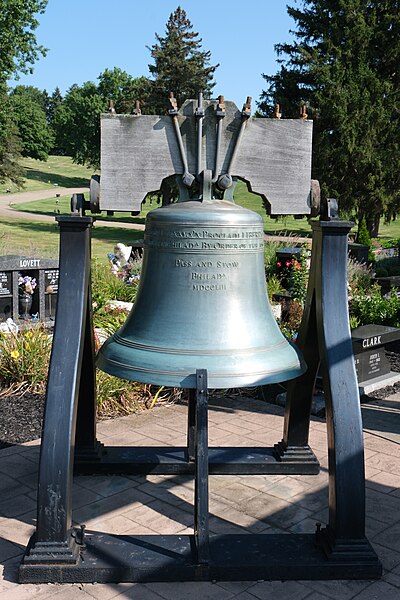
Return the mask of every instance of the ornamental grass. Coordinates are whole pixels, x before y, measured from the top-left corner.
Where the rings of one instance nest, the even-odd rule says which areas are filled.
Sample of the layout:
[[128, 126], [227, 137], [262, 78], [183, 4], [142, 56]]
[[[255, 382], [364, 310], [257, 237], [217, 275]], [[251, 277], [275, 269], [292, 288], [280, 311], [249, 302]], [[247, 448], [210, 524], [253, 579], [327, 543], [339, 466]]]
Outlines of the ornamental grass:
[[44, 393], [45, 391], [51, 349], [52, 339], [41, 324], [36, 324], [35, 326], [27, 324], [19, 333], [10, 332], [0, 334], [0, 387], [10, 387], [10, 392], [27, 391], [34, 393]]

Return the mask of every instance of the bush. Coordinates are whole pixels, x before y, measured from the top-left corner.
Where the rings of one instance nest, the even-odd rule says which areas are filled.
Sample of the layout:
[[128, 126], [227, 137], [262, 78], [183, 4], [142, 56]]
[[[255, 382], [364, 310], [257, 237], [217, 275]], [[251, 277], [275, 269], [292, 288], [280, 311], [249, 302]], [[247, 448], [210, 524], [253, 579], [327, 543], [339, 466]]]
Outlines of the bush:
[[373, 273], [370, 267], [364, 264], [357, 261], [353, 258], [349, 256], [347, 264], [347, 277], [349, 292], [350, 297], [355, 294], [365, 292], [370, 289]]
[[357, 243], [365, 245], [371, 247], [371, 239], [368, 230], [366, 222], [365, 216], [363, 216], [362, 220], [359, 222], [356, 240]]
[[284, 292], [285, 291], [283, 287], [280, 278], [275, 275], [271, 275], [273, 276], [270, 276], [267, 282], [267, 287], [268, 297], [271, 304], [273, 301], [273, 296], [276, 294], [280, 294]]
[[395, 289], [391, 291], [390, 295], [386, 297], [381, 297], [380, 285], [372, 285], [368, 293], [359, 293], [354, 295], [350, 303], [350, 316], [357, 319], [359, 325], [374, 324], [391, 326], [396, 327], [400, 327], [400, 300]]
[[[101, 309], [110, 300], [117, 300], [129, 302], [134, 302], [138, 286], [137, 282], [128, 284], [121, 278], [112, 273], [109, 264], [102, 264], [95, 260], [92, 263], [92, 299], [95, 311]], [[140, 263], [136, 268], [140, 271]]]
[[371, 239], [368, 230], [366, 222], [365, 215], [359, 223], [357, 235], [356, 240], [357, 243], [365, 245], [369, 248], [368, 255], [368, 259], [372, 264], [375, 260], [375, 255], [372, 250], [371, 243]]

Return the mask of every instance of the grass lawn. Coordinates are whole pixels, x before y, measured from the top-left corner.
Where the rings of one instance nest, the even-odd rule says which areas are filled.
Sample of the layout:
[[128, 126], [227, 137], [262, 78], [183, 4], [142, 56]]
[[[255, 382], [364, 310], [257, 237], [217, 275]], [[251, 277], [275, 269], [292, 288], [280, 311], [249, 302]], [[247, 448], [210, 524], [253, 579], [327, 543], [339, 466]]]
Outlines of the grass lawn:
[[[57, 258], [59, 250], [59, 226], [55, 223], [36, 222], [16, 219], [5, 223], [0, 221], [0, 255], [13, 254], [28, 255], [43, 258]], [[112, 252], [115, 243], [120, 242], [127, 244], [143, 237], [143, 231], [135, 231], [114, 227], [103, 227], [99, 224], [93, 228], [92, 237], [92, 256], [104, 262], [107, 260], [107, 253]]]
[[26, 191], [31, 191], [47, 189], [51, 189], [55, 187], [81, 187], [88, 186], [91, 176], [95, 173], [94, 169], [75, 164], [70, 157], [62, 156], [49, 156], [48, 161], [44, 162], [28, 158], [23, 158], [21, 164], [25, 171], [24, 187], [19, 188], [14, 184], [8, 181], [0, 185], [0, 193], [5, 193], [8, 188], [13, 192]]
[[[31, 222], [25, 218], [18, 218], [0, 223], [0, 252], [4, 254], [17, 253], [48, 257], [56, 257], [58, 253], [58, 226], [54, 223]], [[44, 189], [55, 189], [59, 187], [81, 187], [88, 185], [93, 170], [73, 163], [70, 157], [50, 156], [47, 163], [25, 158], [22, 163], [26, 172], [26, 177], [24, 191]], [[143, 210], [139, 216], [133, 217], [126, 213], [117, 213], [112, 217], [108, 217], [104, 214], [96, 216], [97, 223], [93, 231], [93, 255], [104, 261], [116, 242], [126, 243], [143, 237], [143, 233], [125, 229], [118, 227], [118, 222], [144, 223], [147, 212], [158, 205], [147, 202], [142, 205]], [[311, 228], [306, 218], [296, 219], [292, 216], [286, 216], [274, 219], [266, 215], [260, 196], [249, 193], [245, 184], [239, 180], [235, 192], [235, 202], [257, 212], [263, 217], [265, 232], [270, 235], [299, 236], [311, 236]], [[65, 196], [57, 199], [55, 198], [14, 204], [15, 208], [24, 212], [41, 213], [51, 215], [58, 214], [70, 214], [70, 196]], [[389, 225], [381, 224], [380, 238], [400, 238], [400, 221], [396, 220]], [[101, 220], [115, 221], [115, 227], [101, 227]], [[0, 193], [4, 192], [9, 186], [12, 191], [18, 191], [14, 186], [0, 185]]]
[[[306, 218], [296, 219], [292, 216], [285, 216], [278, 219], [273, 219], [266, 215], [260, 196], [248, 192], [246, 186], [243, 182], [239, 181], [236, 188], [235, 199], [236, 203], [246, 207], [260, 214], [263, 217], [265, 233], [273, 235], [282, 235], [311, 236], [311, 229]], [[70, 196], [20, 203], [16, 203], [12, 206], [17, 210], [28, 212], [52, 215], [60, 211], [60, 214], [68, 214], [70, 211]], [[113, 217], [109, 217], [104, 214], [95, 215], [98, 221], [105, 220], [109, 221], [137, 223], [144, 223], [146, 215], [149, 211], [157, 207], [157, 204], [146, 201], [142, 206], [142, 211], [140, 215], [136, 217], [129, 216], [129, 213], [116, 213]]]

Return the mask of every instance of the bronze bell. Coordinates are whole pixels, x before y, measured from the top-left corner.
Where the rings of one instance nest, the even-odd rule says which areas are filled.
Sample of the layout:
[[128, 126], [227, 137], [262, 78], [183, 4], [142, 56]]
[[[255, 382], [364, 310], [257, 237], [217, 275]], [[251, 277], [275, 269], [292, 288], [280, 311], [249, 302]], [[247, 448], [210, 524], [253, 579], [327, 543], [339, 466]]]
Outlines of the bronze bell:
[[264, 235], [262, 218], [256, 213], [226, 200], [189, 200], [153, 210], [148, 213], [145, 230], [143, 266], [136, 301], [122, 328], [105, 342], [98, 354], [98, 367], [109, 374], [135, 381], [186, 388], [195, 388], [195, 369], [207, 369], [209, 388], [227, 388], [253, 386], [289, 380], [302, 374], [306, 369], [304, 362], [296, 348], [282, 334], [272, 313], [267, 295], [264, 267]]

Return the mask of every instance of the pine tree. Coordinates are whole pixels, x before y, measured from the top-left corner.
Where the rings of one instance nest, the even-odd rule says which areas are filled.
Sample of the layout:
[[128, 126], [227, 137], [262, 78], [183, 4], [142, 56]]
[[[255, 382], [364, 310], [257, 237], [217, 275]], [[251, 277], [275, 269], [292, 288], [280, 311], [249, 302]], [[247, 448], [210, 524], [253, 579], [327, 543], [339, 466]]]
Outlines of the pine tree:
[[209, 97], [215, 84], [213, 81], [214, 73], [219, 65], [211, 66], [209, 62], [211, 57], [211, 52], [200, 49], [202, 40], [197, 32], [192, 31], [193, 27], [184, 10], [179, 6], [171, 15], [167, 23], [165, 37], [156, 34], [157, 42], [149, 48], [154, 64], [149, 65], [150, 72], [154, 78], [152, 94], [150, 102], [149, 112], [164, 114], [168, 104], [167, 100], [170, 92], [174, 93], [179, 107], [186, 99], [197, 98], [198, 92], [203, 92], [205, 97]]
[[377, 236], [380, 215], [393, 213], [398, 206], [400, 184], [399, 71], [399, 44], [400, 2], [396, 0], [302, 0], [301, 8], [288, 7], [288, 12], [296, 24], [296, 42], [289, 44], [280, 44], [276, 48], [281, 64], [280, 72], [273, 76], [263, 75], [268, 84], [267, 90], [261, 95], [259, 108], [263, 114], [270, 115], [274, 104], [279, 102], [284, 117], [297, 117], [301, 104], [306, 104], [308, 116], [314, 120], [313, 177], [320, 180], [322, 192], [328, 197], [337, 197], [341, 209], [360, 220], [365, 216], [371, 236]]

